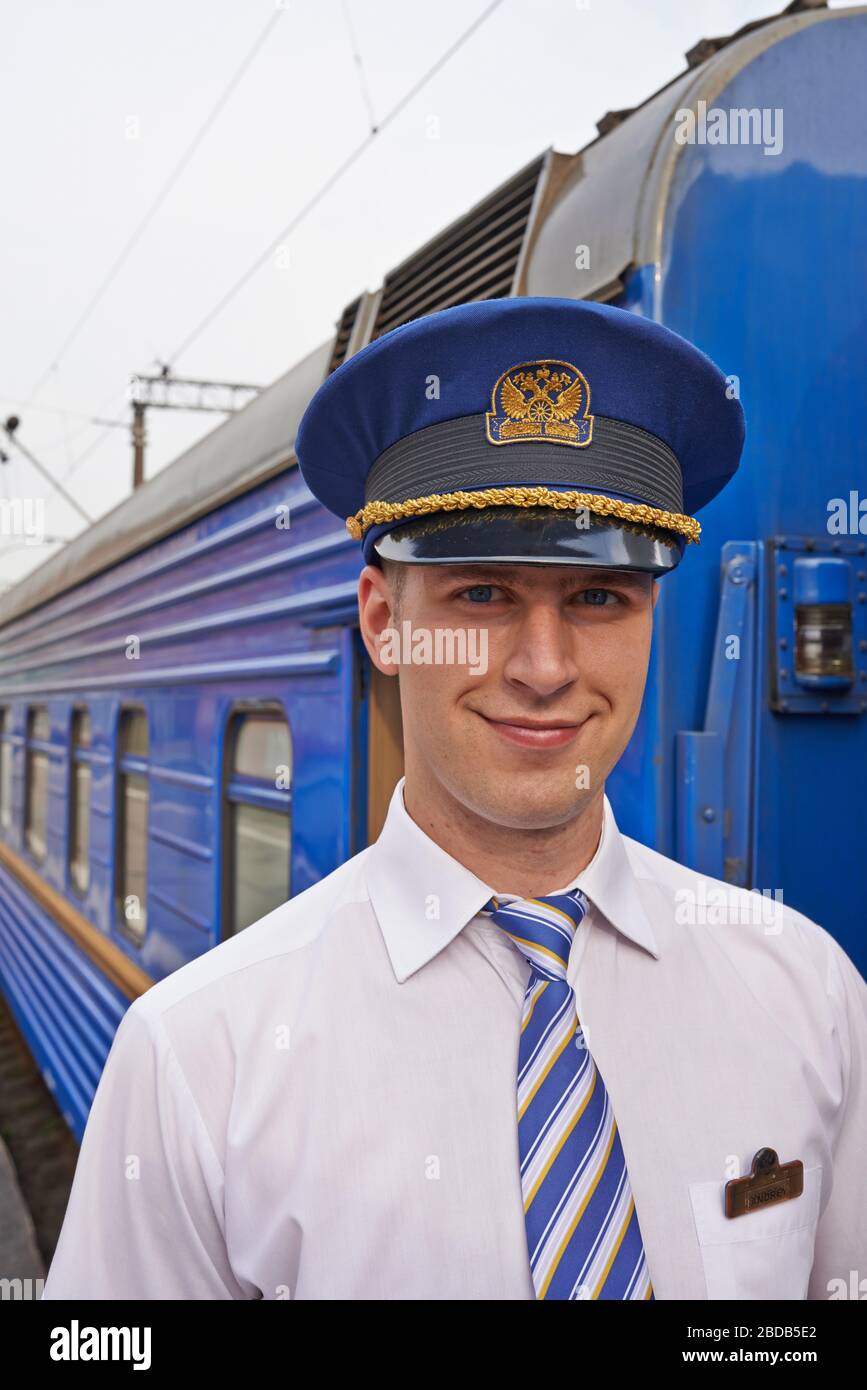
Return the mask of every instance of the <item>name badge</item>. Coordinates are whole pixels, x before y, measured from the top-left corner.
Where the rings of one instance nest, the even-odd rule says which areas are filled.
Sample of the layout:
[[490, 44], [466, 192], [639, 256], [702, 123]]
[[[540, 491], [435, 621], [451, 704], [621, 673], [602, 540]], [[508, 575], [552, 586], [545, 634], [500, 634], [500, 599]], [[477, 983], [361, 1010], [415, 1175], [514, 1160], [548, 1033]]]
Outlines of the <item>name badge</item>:
[[798, 1197], [803, 1191], [803, 1162], [796, 1159], [780, 1165], [777, 1152], [770, 1148], [761, 1148], [753, 1157], [751, 1175], [728, 1181], [725, 1186], [725, 1213], [727, 1217], [735, 1217]]

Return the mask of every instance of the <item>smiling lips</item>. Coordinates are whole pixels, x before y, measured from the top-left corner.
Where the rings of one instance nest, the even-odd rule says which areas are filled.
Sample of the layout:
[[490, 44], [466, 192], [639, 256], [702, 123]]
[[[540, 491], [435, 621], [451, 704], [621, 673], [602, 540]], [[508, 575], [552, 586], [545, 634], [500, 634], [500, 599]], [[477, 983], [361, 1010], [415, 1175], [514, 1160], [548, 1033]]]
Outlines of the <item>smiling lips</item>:
[[522, 719], [513, 721], [497, 720], [481, 715], [500, 736], [523, 747], [548, 748], [563, 746], [572, 740], [581, 726], [578, 722], [552, 721], [537, 721]]

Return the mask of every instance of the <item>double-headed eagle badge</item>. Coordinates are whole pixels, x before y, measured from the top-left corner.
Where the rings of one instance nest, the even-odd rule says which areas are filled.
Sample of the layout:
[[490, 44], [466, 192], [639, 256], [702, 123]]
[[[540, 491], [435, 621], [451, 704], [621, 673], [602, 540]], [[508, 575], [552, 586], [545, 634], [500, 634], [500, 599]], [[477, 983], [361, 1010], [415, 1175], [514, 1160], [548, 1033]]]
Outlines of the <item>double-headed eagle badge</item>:
[[589, 413], [590, 392], [588, 383], [582, 373], [571, 364], [553, 359], [517, 364], [502, 374], [494, 386], [490, 411], [486, 413], [486, 435], [491, 444], [504, 444], [538, 439], [582, 448], [591, 442], [593, 418]]

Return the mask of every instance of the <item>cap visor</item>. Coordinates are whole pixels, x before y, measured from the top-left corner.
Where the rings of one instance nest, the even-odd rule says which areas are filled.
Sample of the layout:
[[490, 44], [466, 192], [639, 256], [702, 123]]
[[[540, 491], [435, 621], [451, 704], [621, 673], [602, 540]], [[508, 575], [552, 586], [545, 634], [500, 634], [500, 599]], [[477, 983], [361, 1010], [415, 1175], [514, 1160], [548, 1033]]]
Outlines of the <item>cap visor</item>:
[[383, 559], [419, 564], [498, 561], [543, 564], [572, 564], [580, 566], [634, 570], [660, 575], [678, 566], [686, 541], [673, 532], [591, 514], [587, 525], [579, 525], [575, 512], [558, 512], [546, 507], [493, 507], [432, 515], [399, 523], [373, 539], [371, 547], [364, 547], [369, 561], [372, 549]]

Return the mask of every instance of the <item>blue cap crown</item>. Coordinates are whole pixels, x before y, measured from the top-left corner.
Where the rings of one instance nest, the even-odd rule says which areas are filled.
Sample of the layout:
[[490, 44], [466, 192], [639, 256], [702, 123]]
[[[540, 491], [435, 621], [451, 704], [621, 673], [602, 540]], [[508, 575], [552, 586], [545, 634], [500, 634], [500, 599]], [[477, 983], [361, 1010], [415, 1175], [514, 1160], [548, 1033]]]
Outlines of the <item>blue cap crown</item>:
[[[342, 364], [317, 390], [302, 419], [295, 445], [300, 469], [313, 494], [362, 541], [366, 560], [384, 534], [435, 517], [451, 559], [456, 526], [475, 534], [491, 509], [506, 508], [516, 536], [524, 520], [515, 509], [532, 508], [536, 520], [583, 507], [611, 528], [654, 527], [672, 542], [697, 540], [701, 528], [692, 515], [718, 493], [738, 468], [745, 432], [743, 412], [720, 369], [700, 350], [664, 326], [609, 305], [571, 299], [518, 297], [465, 304], [408, 322], [373, 342]], [[536, 531], [533, 545], [544, 547], [552, 531]], [[439, 559], [435, 541], [424, 558]]]

